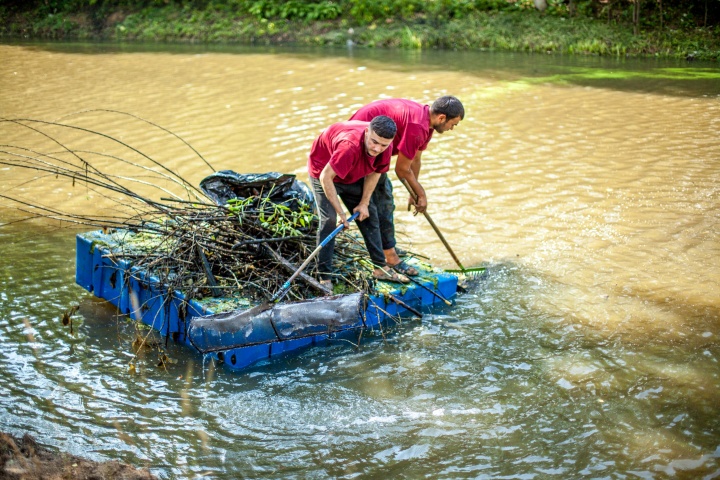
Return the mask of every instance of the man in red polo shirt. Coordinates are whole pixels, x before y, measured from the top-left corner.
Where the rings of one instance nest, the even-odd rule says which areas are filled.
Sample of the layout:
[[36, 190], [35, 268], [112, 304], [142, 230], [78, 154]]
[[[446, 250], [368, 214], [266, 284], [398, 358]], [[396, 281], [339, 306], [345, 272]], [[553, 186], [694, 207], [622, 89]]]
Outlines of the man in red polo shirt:
[[[397, 129], [393, 120], [386, 116], [378, 116], [369, 121], [349, 121], [336, 123], [325, 129], [313, 143], [308, 160], [308, 171], [318, 207], [320, 223], [317, 238], [318, 245], [335, 229], [338, 217], [348, 227], [347, 217], [339, 200], [352, 212], [359, 212], [357, 223], [374, 266], [373, 276], [378, 279], [406, 283], [410, 280], [403, 275], [385, 269], [385, 255], [383, 251], [377, 211], [371, 200], [372, 194], [382, 173], [387, 172], [390, 165], [391, 145]], [[318, 268], [322, 283], [331, 287], [334, 240], [331, 240], [318, 254]]]
[[[464, 117], [464, 107], [458, 99], [452, 96], [444, 96], [439, 98], [430, 106], [405, 99], [386, 99], [376, 101], [362, 107], [352, 116], [351, 120], [369, 121], [379, 115], [390, 117], [397, 124], [397, 132], [393, 141], [392, 155], [397, 155], [395, 172], [399, 178], [407, 181], [417, 195], [417, 202], [411, 201], [418, 212], [423, 213], [427, 207], [426, 192], [418, 180], [421, 167], [421, 154], [426, 148], [434, 132], [441, 134], [454, 128]], [[382, 173], [372, 197], [378, 212], [382, 243], [387, 265], [404, 274], [413, 276], [418, 274], [417, 270], [400, 259], [395, 249], [396, 244], [393, 218], [394, 204], [391, 183], [386, 173]]]

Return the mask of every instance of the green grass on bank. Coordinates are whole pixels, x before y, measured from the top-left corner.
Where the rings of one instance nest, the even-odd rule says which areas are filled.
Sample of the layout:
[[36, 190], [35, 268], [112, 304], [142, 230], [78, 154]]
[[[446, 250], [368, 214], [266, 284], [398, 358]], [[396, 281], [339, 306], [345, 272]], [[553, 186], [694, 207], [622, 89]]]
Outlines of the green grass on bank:
[[104, 18], [101, 24], [82, 14], [57, 14], [38, 17], [4, 15], [0, 8], [0, 38], [174, 42], [321, 45], [345, 45], [350, 41], [360, 47], [376, 48], [486, 50], [613, 56], [650, 56], [720, 61], [720, 27], [688, 30], [660, 29], [633, 34], [632, 26], [584, 18], [572, 18], [546, 15], [536, 12], [518, 12], [504, 11], [472, 14], [463, 18], [439, 22], [416, 20], [389, 20], [357, 26], [339, 18], [331, 21], [267, 20], [209, 10], [198, 10], [169, 6], [162, 8], [151, 8], [133, 13], [118, 11]]

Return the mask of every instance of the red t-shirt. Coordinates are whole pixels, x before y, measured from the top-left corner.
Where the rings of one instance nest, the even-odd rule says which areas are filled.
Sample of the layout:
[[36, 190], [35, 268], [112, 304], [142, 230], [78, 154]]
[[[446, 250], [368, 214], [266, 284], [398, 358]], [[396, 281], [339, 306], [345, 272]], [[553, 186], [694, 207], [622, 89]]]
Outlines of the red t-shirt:
[[400, 152], [412, 161], [418, 150], [422, 151], [426, 149], [433, 133], [433, 129], [429, 126], [430, 120], [429, 106], [405, 99], [385, 99], [375, 101], [360, 108], [349, 120], [371, 121], [375, 116], [384, 115], [389, 117], [397, 124], [397, 133], [394, 139], [392, 155], [396, 155]]
[[329, 163], [337, 175], [334, 179], [334, 183], [349, 184], [354, 183], [375, 172], [384, 173], [388, 171], [391, 159], [391, 149], [389, 148], [376, 157], [369, 156], [366, 151], [365, 144], [365, 132], [370, 122], [358, 121], [346, 121], [336, 123], [325, 129], [313, 143], [308, 160], [308, 171], [310, 176], [317, 179], [325, 166]]

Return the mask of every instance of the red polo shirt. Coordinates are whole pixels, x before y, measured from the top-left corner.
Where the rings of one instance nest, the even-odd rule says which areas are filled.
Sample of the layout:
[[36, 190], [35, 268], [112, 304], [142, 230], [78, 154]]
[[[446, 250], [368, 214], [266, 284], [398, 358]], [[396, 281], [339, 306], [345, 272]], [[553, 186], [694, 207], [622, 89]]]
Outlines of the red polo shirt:
[[430, 120], [429, 106], [405, 99], [386, 99], [375, 101], [362, 107], [349, 120], [371, 121], [375, 116], [384, 115], [389, 117], [397, 124], [397, 133], [393, 141], [393, 148], [392, 155], [396, 155], [401, 151], [408, 159], [413, 159], [418, 150], [422, 151], [426, 149], [433, 133], [433, 129], [429, 126]]
[[313, 143], [308, 160], [308, 170], [310, 177], [317, 179], [325, 166], [329, 163], [337, 175], [334, 179], [335, 183], [348, 184], [354, 183], [375, 172], [384, 173], [388, 171], [391, 158], [391, 148], [386, 149], [381, 155], [374, 157], [368, 155], [365, 148], [365, 132], [370, 122], [364, 121], [346, 121], [336, 123], [325, 129]]

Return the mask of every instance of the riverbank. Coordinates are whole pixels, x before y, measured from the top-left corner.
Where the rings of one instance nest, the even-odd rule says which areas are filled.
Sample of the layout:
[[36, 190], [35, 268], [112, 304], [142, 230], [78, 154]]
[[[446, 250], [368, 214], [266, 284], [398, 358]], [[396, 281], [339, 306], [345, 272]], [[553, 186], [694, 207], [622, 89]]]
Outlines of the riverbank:
[[25, 434], [21, 439], [6, 433], [0, 432], [0, 478], [12, 480], [57, 479], [73, 479], [80, 480], [84, 479], [131, 480], [157, 480], [148, 470], [135, 468], [117, 461], [97, 462], [64, 453], [56, 453], [38, 444], [32, 436]]
[[24, 40], [53, 39], [63, 40], [165, 42], [319, 45], [334, 46], [352, 45], [362, 48], [438, 49], [515, 51], [534, 53], [613, 56], [617, 57], [636, 56], [697, 60], [720, 61], [720, 33], [717, 27], [676, 29], [668, 28], [641, 31], [635, 36], [632, 25], [580, 17], [552, 16], [533, 11], [512, 11], [480, 12], [447, 21], [430, 21], [421, 17], [410, 20], [388, 20], [357, 26], [342, 18], [328, 21], [286, 20], [275, 21], [231, 14], [226, 11], [198, 10], [174, 6], [132, 12], [117, 10], [98, 19], [85, 13], [40, 15], [30, 12], [12, 14], [0, 8], [0, 40], [20, 39]]

